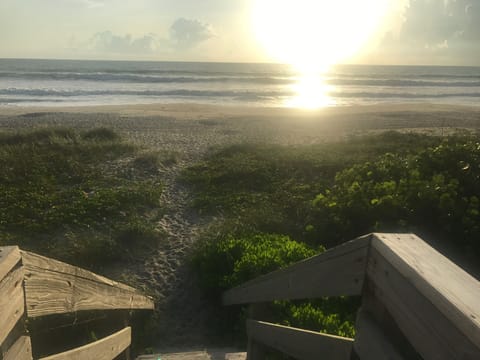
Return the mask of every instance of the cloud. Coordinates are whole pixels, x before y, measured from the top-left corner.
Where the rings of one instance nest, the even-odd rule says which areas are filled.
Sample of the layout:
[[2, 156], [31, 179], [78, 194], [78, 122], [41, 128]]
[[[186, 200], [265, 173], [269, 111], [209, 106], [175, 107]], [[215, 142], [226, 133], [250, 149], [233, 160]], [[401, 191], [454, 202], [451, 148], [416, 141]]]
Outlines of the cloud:
[[89, 8], [94, 8], [103, 7], [105, 6], [104, 2], [97, 0], [82, 0], [83, 3]]
[[378, 49], [381, 56], [393, 55], [394, 59], [410, 58], [408, 62], [413, 63], [418, 61], [426, 63], [438, 63], [436, 62], [467, 64], [477, 62], [480, 55], [480, 4], [478, 0], [406, 0], [405, 5], [397, 15], [401, 22], [397, 31], [391, 31], [386, 33]]
[[427, 44], [425, 45], [425, 49], [428, 49], [436, 51], [441, 50], [448, 49], [449, 47], [448, 40], [444, 40], [444, 41], [437, 44]]
[[466, 25], [462, 33], [464, 39], [471, 40], [480, 40], [480, 3], [476, 3], [470, 2], [472, 3], [467, 4], [465, 8], [466, 20]]
[[[171, 25], [168, 37], [163, 38], [151, 33], [136, 37], [129, 34], [123, 35], [116, 34], [111, 31], [107, 31], [99, 32], [93, 35], [88, 42], [88, 48], [92, 51], [105, 54], [142, 55], [165, 54], [171, 54], [176, 52], [180, 52], [195, 48], [198, 45], [214, 36], [212, 27], [197, 20], [188, 20], [183, 18], [179, 18]], [[81, 46], [71, 39], [69, 45], [70, 49], [81, 47]]]
[[480, 3], [475, 0], [446, 0], [442, 1], [434, 0], [410, 0], [404, 12], [404, 21], [402, 25], [400, 34], [403, 39], [411, 40], [415, 39], [419, 42], [428, 42], [432, 44], [444, 41], [446, 39], [464, 38], [480, 40]]
[[105, 5], [104, 1], [102, 0], [68, 0], [72, 3], [87, 7], [88, 8], [95, 8], [104, 7]]
[[181, 49], [192, 48], [214, 36], [214, 33], [212, 27], [197, 20], [191, 20], [183, 18], [179, 18], [170, 26], [170, 38], [169, 38], [173, 45]]
[[94, 34], [90, 41], [90, 47], [95, 50], [104, 53], [127, 54], [150, 54], [155, 52], [158, 47], [158, 40], [154, 34], [148, 34], [135, 38], [128, 34], [123, 36], [114, 34], [110, 31], [105, 31]]

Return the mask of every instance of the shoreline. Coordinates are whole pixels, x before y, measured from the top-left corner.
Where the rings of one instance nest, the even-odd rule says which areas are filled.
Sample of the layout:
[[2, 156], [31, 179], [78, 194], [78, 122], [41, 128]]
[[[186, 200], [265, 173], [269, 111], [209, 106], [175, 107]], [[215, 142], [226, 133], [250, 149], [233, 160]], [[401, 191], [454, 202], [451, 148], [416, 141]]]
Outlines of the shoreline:
[[231, 116], [257, 116], [262, 117], [279, 116], [319, 117], [352, 114], [406, 112], [449, 112], [453, 111], [460, 112], [480, 112], [480, 106], [474, 106], [428, 103], [389, 103], [370, 105], [358, 105], [323, 107], [314, 109], [282, 107], [240, 106], [234, 105], [215, 105], [196, 103], [154, 103], [150, 104], [93, 105], [77, 106], [0, 106], [0, 115], [12, 116], [33, 113], [109, 113], [127, 116], [167, 116], [179, 119], [200, 119], [213, 116], [223, 118]]
[[143, 146], [177, 152], [189, 160], [199, 160], [205, 152], [214, 147], [243, 143], [258, 143], [288, 145], [307, 145], [334, 141], [347, 138], [352, 135], [375, 133], [381, 131], [395, 130], [405, 132], [412, 131], [435, 135], [446, 135], [462, 129], [473, 131], [480, 131], [480, 107], [456, 106], [424, 103], [422, 104], [399, 104], [324, 108], [313, 110], [290, 108], [269, 108], [226, 106], [195, 104], [167, 104], [67, 107], [18, 107], [0, 108], [0, 130], [12, 131], [38, 127], [61, 126], [82, 129], [90, 129], [96, 127], [107, 127], [118, 131], [132, 141]]

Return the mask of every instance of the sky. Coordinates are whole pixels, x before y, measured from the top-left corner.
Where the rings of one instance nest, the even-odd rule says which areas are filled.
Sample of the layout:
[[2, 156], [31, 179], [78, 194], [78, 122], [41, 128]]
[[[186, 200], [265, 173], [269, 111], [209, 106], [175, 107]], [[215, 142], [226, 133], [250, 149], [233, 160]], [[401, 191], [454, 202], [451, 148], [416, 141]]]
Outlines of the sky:
[[[0, 58], [45, 58], [78, 59], [191, 61], [246, 62], [281, 62], [285, 60], [268, 49], [271, 42], [282, 45], [283, 36], [290, 38], [285, 44], [286, 53], [296, 50], [299, 44], [305, 48], [322, 48], [320, 55], [334, 51], [326, 36], [338, 43], [358, 33], [359, 28], [373, 21], [368, 18], [360, 19], [364, 14], [356, 4], [366, 7], [372, 4], [372, 0], [275, 0], [284, 5], [284, 11], [277, 11], [276, 6], [271, 4], [271, 13], [254, 13], [260, 2], [270, 0], [7, 0], [0, 0]], [[391, 6], [367, 41], [355, 47], [355, 52], [335, 61], [370, 64], [467, 65], [480, 66], [480, 0], [374, 0], [379, 3], [388, 2]], [[274, 28], [272, 20], [286, 29], [280, 39], [271, 34], [262, 41], [260, 33]], [[309, 2], [313, 4], [324, 4], [308, 15], [298, 12], [298, 8]], [[330, 14], [330, 4], [342, 2], [341, 10]], [[322, 29], [315, 26], [319, 23], [327, 24]]]

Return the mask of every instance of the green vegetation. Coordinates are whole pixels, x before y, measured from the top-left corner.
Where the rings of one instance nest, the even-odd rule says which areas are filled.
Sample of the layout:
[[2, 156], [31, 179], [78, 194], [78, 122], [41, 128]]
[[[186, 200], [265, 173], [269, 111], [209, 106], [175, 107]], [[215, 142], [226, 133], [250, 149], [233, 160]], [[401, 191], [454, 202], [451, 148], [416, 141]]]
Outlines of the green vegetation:
[[465, 137], [455, 138], [444, 139], [440, 144], [412, 154], [403, 155], [395, 154], [386, 154], [375, 161], [356, 165], [341, 172], [336, 176], [334, 186], [326, 189], [313, 200], [313, 207], [311, 215], [310, 240], [324, 244], [336, 244], [360, 234], [375, 231], [413, 231], [426, 240], [442, 243], [474, 261], [480, 259], [480, 144], [477, 139]]
[[13, 244], [82, 266], [95, 267], [108, 261], [127, 258], [140, 244], [144, 246], [153, 245], [162, 237], [155, 229], [153, 221], [160, 211], [158, 202], [162, 187], [157, 177], [137, 171], [133, 165], [138, 149], [120, 139], [119, 135], [109, 129], [101, 128], [80, 133], [70, 129], [50, 128], [33, 131], [0, 134], [0, 245]]
[[[182, 178], [194, 191], [194, 207], [201, 213], [215, 215], [220, 219], [209, 228], [195, 250], [192, 262], [203, 288], [217, 303], [223, 291], [261, 275], [314, 255], [343, 242], [372, 231], [411, 231], [454, 252], [475, 268], [480, 258], [480, 143], [479, 136], [464, 134], [442, 138], [423, 135], [388, 132], [383, 134], [350, 138], [338, 143], [295, 147], [249, 144], [231, 146], [212, 153], [203, 162], [184, 171]], [[147, 152], [123, 141], [116, 132], [103, 128], [80, 132], [69, 129], [56, 128], [14, 133], [0, 133], [0, 245], [13, 244], [81, 266], [97, 268], [107, 262], [128, 259], [138, 251], [156, 246], [163, 236], [154, 226], [161, 212], [159, 201], [162, 189], [160, 180], [161, 170], [178, 162], [177, 154], [167, 152]], [[346, 336], [354, 336], [353, 322], [358, 302], [357, 298], [331, 298], [305, 302], [274, 302], [269, 309], [269, 321]], [[238, 326], [231, 323], [242, 319], [242, 310], [234, 308], [218, 310], [226, 317], [218, 323], [225, 330], [235, 331]]]
[[[429, 241], [441, 241], [474, 264], [480, 257], [480, 218], [479, 214], [480, 174], [480, 146], [478, 136], [463, 134], [443, 138], [424, 135], [388, 132], [383, 134], [352, 138], [335, 144], [295, 147], [252, 145], [236, 145], [214, 152], [202, 163], [188, 169], [184, 175], [185, 181], [193, 186], [195, 193], [194, 207], [201, 212], [220, 215], [222, 220], [205, 234], [204, 244], [198, 248], [192, 265], [199, 270], [200, 281], [208, 292], [215, 288], [222, 290], [311, 254], [372, 231], [414, 231]], [[277, 322], [349, 336], [353, 334], [352, 320], [357, 304], [356, 299], [321, 299], [310, 303], [275, 303], [271, 310]], [[292, 258], [290, 252], [281, 249], [287, 245], [296, 242], [295, 249], [301, 249]], [[270, 244], [266, 239], [289, 239]]]
[[[203, 288], [208, 289], [217, 300], [222, 292], [230, 288], [241, 284], [251, 279], [314, 255], [317, 253], [304, 244], [293, 241], [287, 236], [264, 234], [250, 236], [241, 238], [229, 237], [221, 241], [206, 241], [201, 244], [193, 260], [197, 269], [206, 275], [201, 278]], [[320, 251], [325, 250], [321, 247]]]
[[438, 143], [439, 139], [423, 135], [388, 132], [377, 136], [354, 137], [338, 143], [293, 147], [251, 144], [235, 145], [215, 152], [202, 163], [188, 169], [183, 176], [186, 182], [193, 186], [195, 193], [194, 207], [203, 213], [224, 215], [228, 220], [222, 224], [222, 229], [229, 233], [275, 233], [286, 234], [297, 240], [304, 240], [306, 235], [307, 218], [311, 210], [311, 201], [318, 194], [333, 185], [336, 174], [345, 168], [374, 159], [388, 152], [403, 154], [418, 151]]
[[133, 166], [138, 170], [143, 171], [147, 173], [153, 174], [157, 173], [160, 169], [169, 167], [175, 165], [178, 161], [178, 157], [176, 153], [167, 151], [159, 152], [158, 151], [154, 152], [150, 151], [138, 155], [133, 162]]
[[[222, 292], [259, 276], [289, 265], [314, 255], [325, 250], [322, 246], [315, 250], [302, 243], [291, 240], [288, 236], [269, 234], [259, 234], [238, 238], [230, 236], [222, 240], [212, 239], [202, 242], [197, 250], [193, 259], [194, 266], [201, 275], [201, 285], [210, 297], [212, 302], [218, 303], [221, 298]], [[354, 337], [353, 321], [355, 313], [351, 310], [358, 305], [356, 299], [339, 298], [341, 299], [321, 299], [314, 302], [275, 302], [267, 311], [268, 320], [286, 325], [337, 334], [343, 336]], [[241, 325], [233, 324], [228, 320], [232, 317], [238, 322], [243, 323], [244, 315], [235, 308], [232, 313], [227, 309], [221, 309], [228, 319], [224, 320], [225, 324], [220, 325], [225, 333], [237, 332]], [[233, 336], [242, 338], [242, 332]]]

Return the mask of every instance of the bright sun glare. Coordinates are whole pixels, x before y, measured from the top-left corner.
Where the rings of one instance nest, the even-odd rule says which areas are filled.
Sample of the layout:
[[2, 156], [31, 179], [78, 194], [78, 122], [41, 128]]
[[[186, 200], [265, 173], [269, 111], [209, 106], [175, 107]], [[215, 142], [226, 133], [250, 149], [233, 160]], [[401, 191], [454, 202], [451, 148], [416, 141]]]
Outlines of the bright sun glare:
[[326, 99], [325, 84], [320, 84], [321, 74], [327, 71], [329, 67], [337, 63], [348, 60], [370, 41], [381, 26], [394, 0], [370, 0], [366, 1], [352, 0], [254, 0], [252, 17], [255, 34], [260, 42], [272, 58], [277, 61], [290, 64], [300, 73], [300, 79], [296, 87], [298, 99], [289, 105], [304, 107], [316, 107], [326, 105], [328, 99]]

